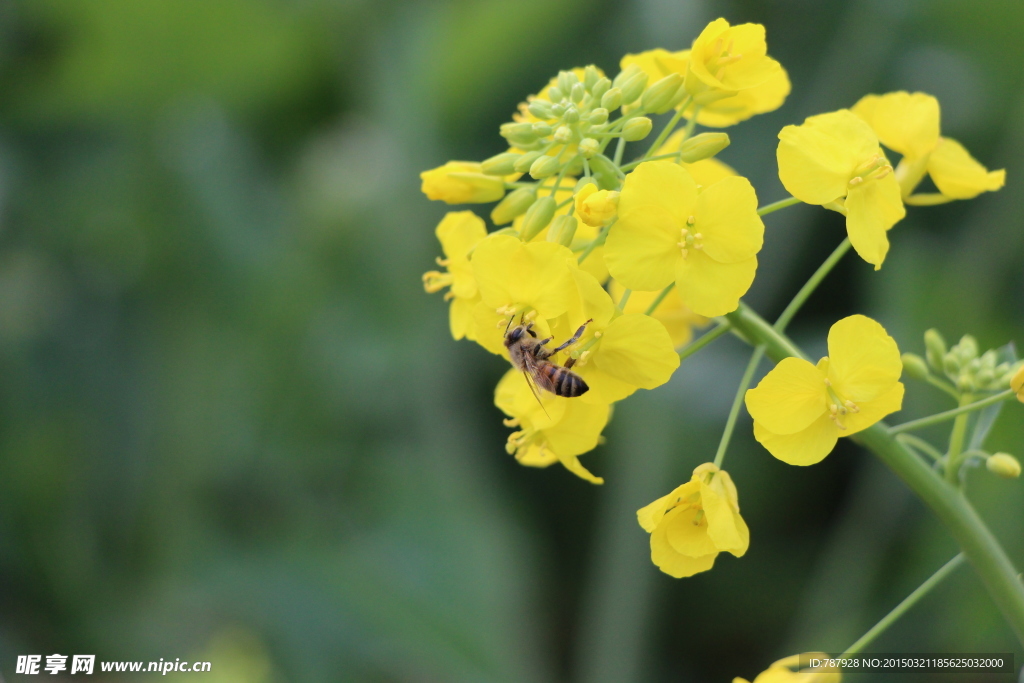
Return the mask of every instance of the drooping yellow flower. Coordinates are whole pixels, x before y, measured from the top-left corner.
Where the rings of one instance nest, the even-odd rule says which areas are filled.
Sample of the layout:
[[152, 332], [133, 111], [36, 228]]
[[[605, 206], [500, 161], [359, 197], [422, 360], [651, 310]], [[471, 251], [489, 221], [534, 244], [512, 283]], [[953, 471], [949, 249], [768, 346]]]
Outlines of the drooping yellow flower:
[[724, 93], [734, 93], [759, 86], [777, 75], [781, 68], [778, 62], [767, 56], [764, 25], [750, 23], [732, 26], [725, 19], [719, 18], [709, 24], [693, 42], [689, 58], [686, 88], [699, 104], [712, 102]]
[[1011, 387], [1016, 394], [1019, 401], [1024, 402], [1024, 365], [1020, 368], [1011, 379]]
[[854, 315], [835, 322], [828, 335], [828, 354], [815, 365], [800, 358], [786, 358], [765, 376], [756, 388], [747, 391], [745, 400], [747, 408], [754, 420], [754, 437], [776, 458], [793, 465], [811, 465], [819, 462], [831, 452], [840, 436], [849, 436], [869, 427], [889, 414], [901, 409], [904, 387], [899, 380], [903, 365], [896, 343], [879, 323], [862, 315]]
[[690, 481], [638, 511], [637, 515], [640, 526], [650, 533], [651, 560], [662, 571], [676, 578], [686, 577], [711, 569], [718, 554], [726, 550], [737, 557], [744, 555], [749, 545], [749, 530], [739, 511], [737, 490], [729, 475], [711, 463], [704, 463], [694, 470]]
[[424, 288], [429, 294], [449, 286], [449, 290], [445, 295], [445, 300], [452, 300], [449, 312], [451, 333], [456, 340], [466, 337], [472, 338], [473, 309], [480, 299], [476, 282], [470, 263], [468, 254], [487, 234], [483, 220], [469, 211], [447, 213], [435, 230], [446, 258], [437, 260], [439, 265], [446, 268], [446, 272], [430, 271], [423, 275]]
[[444, 165], [421, 173], [422, 184], [421, 191], [431, 200], [440, 200], [450, 204], [485, 203], [496, 201], [502, 198], [505, 193], [504, 178], [482, 174], [480, 162], [450, 161]]
[[822, 205], [845, 212], [847, 232], [853, 247], [862, 258], [879, 269], [888, 251], [887, 231], [905, 215], [899, 185], [871, 127], [850, 111], [845, 110], [808, 117], [801, 126], [785, 126], [780, 133], [777, 154], [780, 178], [787, 191], [805, 203]]
[[523, 465], [544, 468], [558, 461], [572, 473], [592, 483], [603, 484], [603, 479], [592, 474], [580, 463], [579, 456], [595, 448], [599, 442], [601, 433], [610, 416], [610, 405], [585, 403], [576, 398], [564, 398], [545, 392], [540, 393], [540, 404], [534, 395], [523, 374], [511, 369], [498, 384], [495, 394], [495, 405], [510, 417], [505, 422], [506, 426], [518, 428], [509, 436], [506, 448]]
[[619, 192], [606, 190], [599, 190], [595, 184], [587, 183], [575, 196], [575, 209], [577, 217], [585, 224], [592, 227], [602, 227], [616, 217]]
[[[1005, 184], [1005, 170], [990, 171], [977, 161], [955, 140], [940, 136], [940, 108], [937, 99], [924, 93], [899, 91], [882, 95], [866, 95], [853, 108], [853, 112], [863, 119], [873, 128], [882, 144], [904, 156], [895, 171], [905, 203], [915, 205], [932, 205], [958, 199], [970, 199], [983, 192], [999, 190]], [[940, 193], [911, 194], [926, 174], [930, 175]]]
[[[668, 331], [675, 349], [680, 349], [692, 340], [694, 327], [700, 328], [706, 326], [709, 322], [707, 318], [696, 314], [685, 305], [674, 287], [663, 299], [651, 316], [663, 324]], [[644, 313], [661, 293], [636, 291], [631, 294], [622, 312], [627, 313]], [[613, 279], [608, 290], [614, 300], [620, 301], [626, 289]]]
[[[841, 683], [841, 674], [837, 671], [819, 671], [807, 668], [799, 670], [800, 655], [794, 655], [775, 662], [757, 676], [752, 683]], [[821, 653], [809, 653], [804, 656], [809, 660], [818, 659], [826, 659], [828, 655]], [[733, 679], [733, 683], [748, 683], [744, 678], [738, 677]]]
[[555, 343], [559, 344], [570, 337], [584, 322], [589, 321], [582, 336], [572, 347], [552, 358], [554, 362], [564, 366], [570, 356], [577, 359], [571, 369], [586, 381], [591, 390], [576, 400], [591, 403], [612, 403], [627, 397], [639, 389], [652, 389], [666, 383], [680, 363], [667, 329], [661, 322], [642, 313], [620, 314], [608, 294], [591, 274], [579, 269], [573, 273], [578, 297], [570, 306], [566, 314], [549, 323]]
[[[698, 189], [709, 186], [727, 177], [740, 175], [732, 167], [716, 158], [710, 158], [692, 163], [680, 163], [688, 171], [698, 185]], [[655, 155], [662, 155], [677, 152], [684, 139], [685, 131], [681, 130], [673, 133], [657, 151]]]
[[513, 316], [525, 316], [534, 321], [541, 333], [549, 332], [546, 320], [560, 316], [567, 310], [575, 295], [575, 288], [571, 270], [575, 268], [575, 258], [566, 247], [550, 242], [537, 242], [525, 243], [511, 235], [493, 233], [479, 242], [473, 250], [471, 257], [472, 272], [476, 280], [481, 300], [474, 308], [474, 340], [493, 353], [508, 355], [503, 343], [504, 329]]
[[753, 188], [744, 177], [729, 177], [700, 190], [687, 170], [669, 161], [644, 162], [627, 176], [619, 201], [618, 220], [611, 226], [605, 247], [605, 260], [611, 275], [624, 286], [637, 291], [657, 291], [675, 280], [681, 300], [697, 314], [712, 317], [734, 311], [753, 281], [757, 265], [756, 255], [762, 246], [764, 226], [757, 214], [757, 199]]
[[[758, 85], [733, 92], [720, 91], [716, 96], [721, 97], [699, 106], [692, 102], [687, 105], [683, 115], [688, 119], [692, 118], [696, 110], [697, 123], [709, 127], [727, 127], [748, 119], [757, 114], [773, 111], [782, 105], [790, 91], [791, 87], [787, 72], [781, 66], [766, 80]], [[656, 49], [637, 54], [627, 54], [619, 63], [623, 70], [634, 64], [640, 67], [648, 76], [652, 83], [672, 73], [687, 74], [689, 68], [690, 50], [672, 52], [662, 49]]]

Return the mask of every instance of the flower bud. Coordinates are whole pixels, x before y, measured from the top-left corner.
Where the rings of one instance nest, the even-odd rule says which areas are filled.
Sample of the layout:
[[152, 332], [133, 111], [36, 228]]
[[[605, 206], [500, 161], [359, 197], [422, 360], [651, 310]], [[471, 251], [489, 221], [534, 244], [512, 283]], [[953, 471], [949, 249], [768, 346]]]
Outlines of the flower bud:
[[1016, 394], [1019, 401], [1024, 402], [1024, 365], [1021, 365], [1010, 380], [1010, 387]]
[[552, 223], [547, 235], [548, 242], [555, 242], [567, 247], [571, 246], [578, 224], [576, 218], [572, 216], [562, 215], [555, 218]]
[[595, 101], [600, 100], [603, 96], [611, 87], [611, 82], [607, 77], [602, 77], [597, 80], [593, 86], [589, 88], [590, 91]]
[[953, 377], [959, 374], [961, 368], [958, 355], [953, 351], [949, 351], [944, 357], [942, 366], [943, 370], [948, 376]]
[[727, 133], [721, 132], [708, 132], [691, 137], [685, 140], [680, 149], [680, 160], [686, 163], [693, 163], [705, 159], [713, 157], [719, 152], [730, 144], [730, 139]]
[[569, 106], [566, 110], [562, 117], [565, 122], [570, 124], [578, 122], [580, 117], [578, 109], [574, 106]]
[[497, 226], [507, 224], [520, 215], [527, 211], [536, 199], [536, 189], [524, 187], [517, 189], [505, 196], [505, 198], [495, 206], [490, 215], [493, 223]]
[[642, 73], [642, 69], [636, 64], [632, 64], [625, 69], [619, 72], [611, 83], [614, 88], [621, 88], [626, 81], [638, 74]]
[[622, 91], [617, 88], [611, 88], [604, 93], [601, 98], [601, 107], [609, 111], [613, 111], [619, 108], [622, 103]]
[[677, 94], [682, 88], [684, 78], [682, 74], [674, 72], [659, 80], [644, 91], [641, 100], [641, 105], [646, 112], [657, 114], [665, 113], [679, 102]]
[[545, 122], [536, 122], [532, 124], [533, 132], [539, 137], [546, 137], [552, 134], [552, 126]]
[[583, 83], [576, 83], [572, 88], [570, 95], [570, 99], [577, 104], [581, 102], [586, 95], [586, 91], [585, 87]]
[[588, 65], [584, 70], [584, 74], [583, 83], [587, 91], [593, 93], [593, 90], [598, 81], [602, 79], [601, 71], [594, 65]]
[[514, 165], [522, 156], [520, 153], [506, 152], [491, 157], [485, 160], [481, 164], [481, 170], [485, 175], [502, 176], [510, 175], [515, 172]]
[[561, 125], [554, 131], [553, 139], [556, 143], [565, 144], [571, 141], [573, 132], [569, 126], [565, 125]]
[[947, 353], [947, 346], [941, 334], [935, 329], [928, 329], [924, 335], [924, 339], [926, 350], [926, 357], [930, 365], [937, 370], [944, 370], [944, 358]]
[[548, 96], [549, 100], [553, 103], [559, 103], [566, 97], [566, 93], [557, 86], [554, 86], [548, 89]]
[[592, 110], [586, 120], [591, 124], [598, 125], [604, 124], [608, 118], [608, 110], [600, 107]]
[[616, 217], [619, 192], [600, 190], [593, 184], [587, 184], [581, 188], [574, 198], [575, 204], [575, 211], [582, 221], [591, 227], [599, 227], [607, 224]]
[[552, 103], [543, 100], [537, 99], [530, 103], [527, 110], [534, 116], [540, 119], [549, 119], [553, 117], [552, 112]]
[[593, 138], [588, 137], [581, 140], [578, 146], [578, 151], [584, 158], [589, 159], [593, 157], [596, 154], [600, 152], [600, 142]]
[[639, 117], [628, 120], [622, 129], [621, 137], [629, 142], [638, 141], [643, 139], [651, 132], [653, 125], [652, 119], [646, 117]]
[[520, 230], [520, 236], [523, 241], [529, 241], [543, 230], [551, 221], [554, 215], [556, 208], [556, 202], [554, 198], [550, 196], [546, 196], [536, 200], [529, 208], [526, 212]]
[[602, 154], [596, 154], [589, 162], [592, 174], [592, 180], [596, 182], [599, 187], [603, 189], [617, 189], [620, 184], [616, 168], [612, 161]]
[[564, 114], [566, 110], [566, 106], [563, 104], [554, 104], [551, 109], [553, 118], [560, 118]]
[[558, 172], [561, 166], [559, 158], [547, 155], [541, 155], [534, 161], [529, 170], [529, 174], [535, 179], [540, 179], [548, 177]]
[[978, 354], [978, 344], [975, 338], [970, 335], [964, 335], [961, 339], [956, 348], [958, 354], [962, 364], [968, 363], [976, 358]]
[[567, 96], [571, 93], [572, 89], [579, 81], [576, 75], [571, 71], [561, 71], [558, 75], [557, 80], [559, 89]]
[[573, 194], [575, 195], [581, 192], [585, 186], [590, 185], [594, 185], [596, 190], [597, 185], [595, 181], [592, 177], [581, 177], [577, 182], [573, 190]]
[[482, 174], [480, 163], [470, 162], [451, 161], [443, 166], [420, 173], [422, 181], [422, 191], [430, 200], [440, 200], [449, 204], [484, 203], [500, 200], [506, 193], [503, 178]]
[[909, 377], [921, 380], [927, 380], [930, 374], [926, 363], [922, 357], [912, 353], [904, 353], [901, 358], [904, 370]]
[[647, 74], [641, 71], [632, 77], [621, 86], [623, 104], [629, 104], [637, 100], [642, 94], [647, 86], [648, 78]]
[[1010, 454], [1000, 452], [992, 455], [986, 460], [986, 466], [989, 471], [1003, 478], [1015, 479], [1021, 476], [1021, 465], [1019, 461]]
[[500, 128], [500, 134], [514, 145], [519, 144], [523, 144], [528, 145], [536, 141], [537, 136], [533, 129], [532, 123], [522, 122], [520, 123], [509, 123], [503, 124]]
[[542, 156], [542, 152], [536, 151], [524, 153], [513, 165], [513, 169], [517, 172], [524, 173], [528, 171], [536, 159]]

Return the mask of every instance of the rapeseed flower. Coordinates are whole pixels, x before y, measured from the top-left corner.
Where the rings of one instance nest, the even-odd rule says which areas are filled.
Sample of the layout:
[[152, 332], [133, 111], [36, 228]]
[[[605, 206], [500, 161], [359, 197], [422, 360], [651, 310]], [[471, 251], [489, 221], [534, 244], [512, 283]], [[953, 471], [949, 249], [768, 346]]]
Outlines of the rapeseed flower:
[[[990, 171], [972, 157], [961, 144], [940, 134], [940, 108], [937, 99], [924, 93], [899, 91], [882, 95], [867, 95], [853, 107], [853, 111], [870, 125], [883, 145], [903, 156], [895, 171], [905, 203], [917, 205], [931, 205], [955, 200], [972, 198], [983, 192], [999, 190], [1005, 184], [1005, 170]], [[911, 194], [926, 174], [930, 175], [940, 193]]]
[[760, 86], [779, 74], [782, 68], [778, 62], [767, 56], [767, 49], [764, 26], [759, 24], [743, 24], [732, 27], [726, 19], [719, 18], [709, 24], [693, 42], [689, 57], [685, 87], [698, 104], [706, 104], [717, 100], [724, 94], [730, 94]]
[[[794, 655], [775, 662], [762, 672], [754, 679], [753, 683], [841, 683], [841, 674], [836, 671], [816, 671], [812, 669], [798, 670], [800, 655]], [[806, 658], [827, 658], [824, 653], [809, 653]], [[733, 679], [733, 683], [748, 683], [744, 678], [738, 677]]]
[[508, 416], [505, 425], [516, 429], [508, 438], [506, 448], [523, 466], [544, 467], [559, 462], [572, 473], [594, 484], [603, 484], [603, 479], [592, 474], [579, 462], [579, 456], [595, 448], [599, 444], [601, 432], [610, 418], [611, 407], [607, 404], [585, 403], [576, 398], [564, 398], [545, 392], [539, 394], [539, 403], [522, 372], [510, 369], [498, 384], [495, 394], [495, 405]]
[[472, 338], [473, 309], [480, 299], [476, 282], [469, 259], [469, 253], [487, 234], [483, 220], [469, 211], [448, 212], [436, 228], [435, 232], [442, 246], [446, 258], [437, 260], [438, 264], [445, 268], [446, 272], [430, 271], [423, 275], [424, 288], [430, 294], [446, 287], [450, 288], [444, 298], [451, 301], [449, 312], [450, 329], [454, 339]]
[[638, 511], [637, 515], [640, 526], [650, 533], [651, 560], [662, 571], [676, 578], [686, 577], [711, 569], [718, 553], [726, 551], [740, 558], [749, 547], [749, 530], [739, 511], [737, 490], [728, 473], [711, 463], [704, 463], [694, 470], [690, 481]]
[[887, 231], [905, 215], [899, 185], [872, 129], [858, 116], [845, 109], [840, 111], [808, 117], [801, 126], [788, 125], [780, 131], [777, 153], [780, 179], [787, 190], [800, 201], [832, 208], [845, 214], [847, 231], [853, 247], [862, 258], [879, 269], [888, 251]]
[[450, 204], [487, 203], [499, 200], [505, 195], [504, 178], [482, 174], [481, 164], [477, 162], [450, 161], [444, 165], [421, 173], [422, 184], [421, 191], [431, 200], [440, 200]]
[[575, 194], [575, 208], [576, 214], [583, 223], [592, 227], [603, 227], [616, 217], [619, 191], [599, 190], [595, 184], [587, 183]]
[[658, 291], [675, 280], [681, 300], [697, 314], [712, 317], [734, 311], [753, 281], [757, 265], [756, 255], [762, 246], [764, 225], [757, 215], [757, 199], [753, 188], [744, 177], [729, 177], [699, 190], [689, 171], [668, 161], [644, 162], [627, 176], [619, 201], [617, 222], [611, 227], [605, 246], [605, 260], [611, 275], [624, 286], [637, 291]]
[[[665, 326], [675, 348], [679, 350], [692, 340], [694, 327], [705, 327], [709, 322], [707, 318], [696, 314], [684, 304], [677, 290], [673, 287], [662, 300], [658, 307], [649, 315]], [[636, 291], [632, 293], [623, 309], [624, 313], [644, 313], [661, 293]], [[620, 300], [625, 291], [624, 287], [613, 279], [610, 284], [609, 291], [614, 300]]]
[[747, 408], [754, 420], [754, 436], [774, 457], [793, 465], [811, 465], [819, 462], [831, 452], [840, 436], [849, 436], [869, 427], [891, 413], [901, 409], [904, 387], [899, 381], [903, 363], [896, 343], [879, 323], [862, 315], [854, 315], [835, 322], [828, 335], [828, 354], [815, 365], [803, 359], [787, 358], [779, 362], [755, 388], [747, 391], [745, 400]]

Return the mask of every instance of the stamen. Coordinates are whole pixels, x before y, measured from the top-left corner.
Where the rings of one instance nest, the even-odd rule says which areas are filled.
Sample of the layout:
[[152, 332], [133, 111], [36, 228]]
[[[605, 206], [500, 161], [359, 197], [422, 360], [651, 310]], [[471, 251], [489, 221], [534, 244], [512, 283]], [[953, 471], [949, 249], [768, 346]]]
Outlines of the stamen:
[[438, 265], [442, 267], [447, 267], [450, 263], [449, 259], [444, 259], [438, 256], [435, 260]]
[[516, 418], [507, 418], [502, 421], [504, 426], [512, 428], [520, 426], [520, 421]]
[[856, 176], [849, 181], [849, 186], [853, 187], [858, 185], [864, 182], [864, 181], [863, 177], [857, 176]]
[[857, 405], [853, 402], [847, 399], [844, 403], [845, 407], [852, 413], [859, 413], [859, 409]]

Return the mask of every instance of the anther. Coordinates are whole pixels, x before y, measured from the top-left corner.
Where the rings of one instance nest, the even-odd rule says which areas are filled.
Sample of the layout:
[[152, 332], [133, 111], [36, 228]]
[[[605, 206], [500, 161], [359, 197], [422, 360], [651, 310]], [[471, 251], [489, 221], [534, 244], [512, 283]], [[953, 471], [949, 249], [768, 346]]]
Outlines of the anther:
[[854, 186], [858, 185], [864, 182], [863, 178], [859, 176], [852, 178], [849, 182], [849, 186], [853, 187]]
[[848, 411], [852, 413], [858, 413], [859, 409], [854, 402], [849, 400], [845, 400], [844, 404]]
[[517, 418], [507, 418], [503, 420], [503, 425], [507, 427], [513, 428], [519, 426], [520, 422]]
[[823, 379], [825, 385], [830, 387], [832, 386], [831, 383], [830, 379], [826, 377], [824, 380]]
[[438, 265], [442, 267], [446, 267], [448, 266], [450, 262], [448, 259], [444, 259], [438, 256], [435, 260]]
[[703, 237], [702, 233], [698, 233], [700, 232], [694, 234], [694, 238], [695, 240], [699, 240], [703, 239]]
[[687, 220], [687, 225], [691, 226], [695, 224], [695, 217], [694, 215], [690, 215]]
[[696, 244], [692, 247], [696, 250], [702, 250], [703, 246], [702, 244]]
[[594, 338], [599, 338], [604, 334], [600, 331], [595, 331], [593, 335]]
[[681, 249], [682, 255], [682, 257], [685, 259], [688, 255], [688, 251], [685, 247]]

